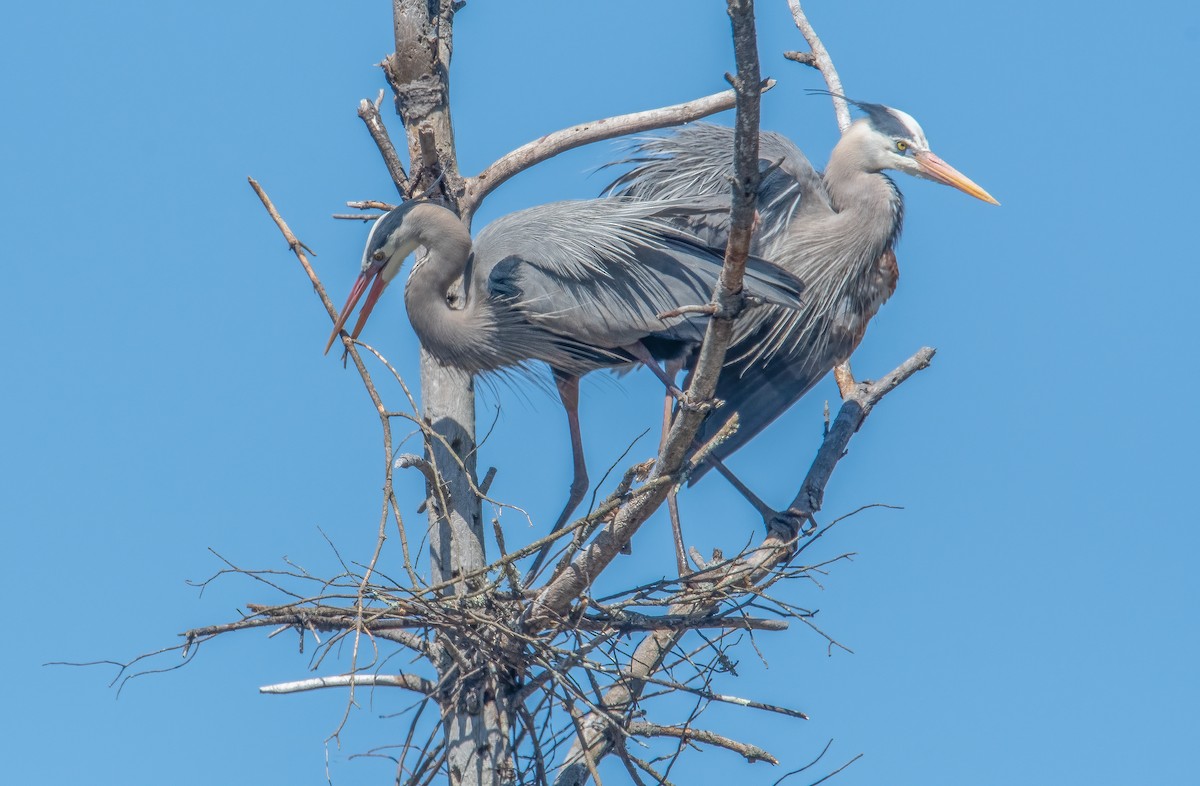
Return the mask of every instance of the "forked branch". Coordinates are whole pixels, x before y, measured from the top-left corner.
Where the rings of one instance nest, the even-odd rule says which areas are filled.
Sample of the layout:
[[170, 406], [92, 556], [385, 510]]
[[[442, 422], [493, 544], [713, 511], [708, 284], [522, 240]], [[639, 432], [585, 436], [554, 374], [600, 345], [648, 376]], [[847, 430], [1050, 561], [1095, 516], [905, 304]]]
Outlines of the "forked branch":
[[787, 0], [795, 23], [810, 48], [811, 53], [786, 53], [787, 58], [817, 68], [821, 73], [832, 96], [835, 113], [839, 129], [843, 132], [850, 126], [849, 108], [845, 99], [841, 83], [831, 57], [803, 10], [799, 0]]

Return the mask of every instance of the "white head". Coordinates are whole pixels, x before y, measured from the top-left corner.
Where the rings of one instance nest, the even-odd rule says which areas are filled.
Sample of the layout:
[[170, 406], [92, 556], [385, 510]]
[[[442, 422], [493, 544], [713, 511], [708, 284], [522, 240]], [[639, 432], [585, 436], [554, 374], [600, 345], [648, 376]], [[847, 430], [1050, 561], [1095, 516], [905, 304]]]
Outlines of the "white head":
[[908, 113], [882, 105], [847, 100], [866, 115], [855, 121], [843, 135], [843, 143], [854, 147], [863, 165], [871, 171], [894, 170], [954, 187], [968, 194], [991, 204], [999, 204], [991, 195], [964, 175], [932, 153], [924, 132], [918, 122]]
[[399, 272], [406, 258], [419, 247], [428, 246], [430, 233], [436, 234], [438, 230], [457, 229], [464, 235], [466, 247], [464, 253], [469, 250], [470, 237], [451, 211], [434, 203], [413, 200], [404, 203], [376, 220], [369, 234], [363, 256], [360, 273], [335, 324], [325, 350], [329, 350], [360, 298], [366, 293], [366, 298], [351, 337], [356, 339], [383, 291]]

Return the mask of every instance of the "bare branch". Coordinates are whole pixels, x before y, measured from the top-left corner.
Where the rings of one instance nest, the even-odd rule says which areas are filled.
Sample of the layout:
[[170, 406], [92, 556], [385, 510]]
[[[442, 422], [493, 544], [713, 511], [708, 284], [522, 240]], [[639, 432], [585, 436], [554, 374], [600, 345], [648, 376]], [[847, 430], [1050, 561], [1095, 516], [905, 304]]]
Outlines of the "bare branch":
[[262, 202], [269, 215], [282, 233], [289, 247], [295, 254], [303, 267], [332, 321], [336, 322], [337, 314], [335, 306], [326, 293], [323, 286], [304, 253], [306, 247], [296, 238], [259, 183], [253, 178], [248, 178], [249, 183]]
[[843, 96], [844, 92], [838, 75], [828, 52], [801, 8], [799, 0], [787, 0], [796, 25], [810, 47], [812, 62], [791, 56], [792, 52], [785, 55], [790, 59], [816, 67], [821, 73], [827, 85], [829, 92], [834, 94], [833, 102], [839, 128], [843, 133], [850, 125], [849, 108]]
[[394, 466], [401, 469], [414, 468], [418, 469], [425, 477], [427, 481], [431, 486], [440, 485], [441, 481], [432, 465], [422, 457], [414, 454], [405, 453], [398, 456], [394, 462]]
[[814, 55], [806, 52], [792, 51], [788, 51], [783, 53], [786, 59], [805, 65], [816, 68], [816, 59]]
[[347, 201], [346, 204], [349, 207], [359, 209], [372, 209], [384, 211], [390, 211], [397, 206], [390, 203], [373, 200], [360, 200], [358, 201]]
[[[472, 216], [484, 198], [501, 184], [520, 172], [561, 153], [584, 145], [625, 135], [677, 125], [699, 119], [735, 107], [735, 92], [730, 90], [680, 104], [587, 122], [545, 135], [505, 155], [474, 177], [466, 180], [466, 192], [460, 203], [463, 216]], [[760, 84], [760, 91], [764, 92], [774, 87], [774, 80], [767, 79]]]
[[768, 752], [756, 746], [740, 742], [717, 734], [713, 732], [687, 727], [663, 726], [645, 722], [636, 721], [630, 723], [627, 728], [629, 735], [651, 737], [671, 737], [679, 739], [684, 742], [695, 741], [728, 749], [741, 755], [751, 762], [764, 761], [777, 766], [779, 761]]
[[395, 642], [424, 655], [431, 660], [437, 659], [439, 651], [437, 645], [417, 635], [404, 630], [394, 629], [381, 629], [377, 628], [372, 630], [372, 635], [378, 638]]
[[819, 754], [811, 761], [807, 764], [795, 770], [786, 773], [771, 785], [778, 786], [790, 777], [805, 771], [816, 765], [824, 756], [832, 745], [834, 740], [830, 739]]
[[289, 694], [329, 688], [353, 686], [386, 687], [396, 687], [403, 688], [430, 696], [437, 688], [433, 681], [416, 675], [406, 674], [363, 674], [359, 673], [329, 676], [263, 686], [258, 689], [261, 694]]
[[404, 199], [409, 198], [409, 180], [380, 115], [379, 110], [384, 93], [381, 89], [374, 103], [364, 98], [360, 101], [358, 115], [363, 121], [381, 153], [386, 167], [400, 196]]
[[574, 624], [580, 630], [608, 631], [613, 630], [624, 632], [670, 630], [691, 630], [721, 628], [734, 629], [780, 631], [788, 629], [790, 624], [785, 620], [746, 617], [714, 617], [710, 616], [671, 614], [654, 616], [624, 611], [602, 616], [584, 616]]

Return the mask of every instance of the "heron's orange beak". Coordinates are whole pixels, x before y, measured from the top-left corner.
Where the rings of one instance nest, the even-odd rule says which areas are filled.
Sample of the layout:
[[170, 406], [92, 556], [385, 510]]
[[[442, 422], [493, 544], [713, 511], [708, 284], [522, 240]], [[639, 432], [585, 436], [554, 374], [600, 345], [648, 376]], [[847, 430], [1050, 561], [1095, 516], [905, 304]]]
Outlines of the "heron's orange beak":
[[917, 151], [913, 155], [923, 174], [935, 181], [955, 188], [983, 201], [996, 205], [1001, 204], [981, 187], [931, 152], [927, 151]]
[[382, 276], [384, 264], [376, 264], [363, 271], [356, 280], [344, 306], [335, 322], [333, 329], [324, 351], [326, 355], [343, 328], [358, 301], [370, 284], [371, 287], [350, 338], [357, 338], [388, 282]]

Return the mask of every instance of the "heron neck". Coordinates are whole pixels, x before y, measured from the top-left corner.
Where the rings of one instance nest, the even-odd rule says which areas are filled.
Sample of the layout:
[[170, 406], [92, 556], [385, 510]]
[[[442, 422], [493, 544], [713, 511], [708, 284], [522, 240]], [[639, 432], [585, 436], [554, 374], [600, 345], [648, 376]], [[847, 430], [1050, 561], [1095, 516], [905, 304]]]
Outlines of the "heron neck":
[[902, 196], [891, 179], [864, 158], [860, 147], [844, 137], [833, 151], [823, 179], [833, 207], [839, 213], [847, 211], [864, 211], [876, 215], [899, 213], [902, 205]]
[[416, 239], [426, 250], [425, 256], [419, 258], [410, 275], [407, 289], [420, 289], [423, 296], [435, 292], [442, 305], [448, 307], [445, 294], [454, 283], [463, 276], [468, 267], [472, 248], [472, 242], [469, 232], [452, 212], [432, 205], [420, 213], [413, 215]]
[[[419, 237], [427, 252], [412, 269], [405, 290], [405, 302], [410, 322], [424, 347], [442, 362], [454, 365], [464, 365], [463, 355], [482, 340], [474, 328], [476, 304], [472, 302], [472, 281], [461, 281], [468, 273], [472, 245], [469, 233], [451, 212], [442, 211], [446, 216], [434, 219], [427, 230], [423, 227]], [[465, 298], [454, 299], [451, 295], [465, 292]]]

